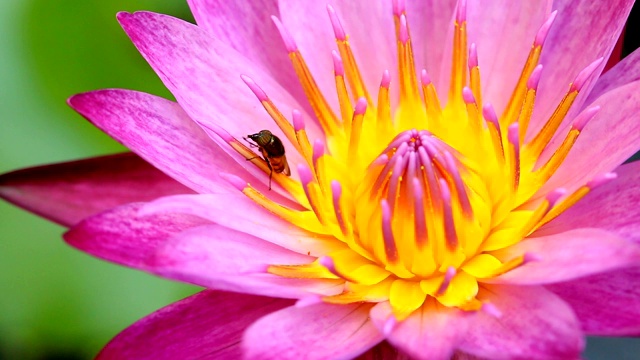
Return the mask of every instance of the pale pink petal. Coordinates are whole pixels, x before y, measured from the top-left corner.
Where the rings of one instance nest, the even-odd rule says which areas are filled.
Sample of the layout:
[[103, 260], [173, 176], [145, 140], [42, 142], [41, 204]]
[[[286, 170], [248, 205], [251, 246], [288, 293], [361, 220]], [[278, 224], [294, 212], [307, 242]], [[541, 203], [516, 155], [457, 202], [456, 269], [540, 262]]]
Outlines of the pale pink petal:
[[19, 170], [0, 176], [0, 197], [23, 208], [64, 226], [70, 226], [87, 217], [117, 206], [131, 202], [146, 201], [167, 195], [192, 193], [192, 191], [161, 172], [133, 153], [121, 154], [41, 166]]
[[316, 1], [279, 0], [279, 8], [283, 23], [291, 34], [323, 93], [336, 112], [339, 110], [337, 100], [331, 51], [337, 48], [335, 37], [326, 7], [328, 3], [333, 6], [349, 39], [349, 43], [354, 51], [354, 56], [366, 85], [374, 99], [384, 70], [394, 71], [396, 67], [395, 39], [391, 1], [343, 0], [326, 2]]
[[567, 282], [550, 285], [546, 287], [558, 295], [573, 308], [581, 323], [583, 331], [590, 335], [617, 336], [636, 336], [640, 334], [640, 268], [634, 267], [595, 275]]
[[597, 81], [593, 89], [584, 104], [589, 104], [605, 93], [616, 88], [638, 80], [640, 80], [640, 49], [637, 49], [623, 59], [612, 68], [603, 74]]
[[640, 262], [640, 246], [605, 230], [589, 228], [583, 228], [552, 235], [527, 239], [504, 250], [499, 251], [501, 258], [510, 259], [527, 253], [535, 259], [522, 266], [495, 278], [483, 280], [487, 282], [515, 284], [547, 284], [570, 280], [602, 272], [631, 266]]
[[[554, 0], [553, 9], [559, 11], [547, 38], [540, 62], [545, 67], [542, 76], [538, 89], [536, 101], [536, 109], [533, 114], [528, 134], [534, 134], [542, 127], [568, 89], [570, 84], [581, 70], [600, 57], [607, 59], [612, 51], [621, 32], [634, 0], [617, 0], [604, 2], [588, 0]], [[578, 111], [595, 83], [595, 80], [605, 66], [603, 61], [595, 73], [585, 85], [575, 102], [573, 109], [564, 125], [570, 124], [570, 120]]]
[[268, 211], [248, 198], [243, 194], [231, 193], [227, 194], [194, 195], [165, 197], [144, 206], [142, 214], [148, 214], [166, 212], [184, 213], [198, 216], [219, 224], [224, 224], [226, 227], [258, 237], [272, 243], [302, 254], [317, 256], [325, 255], [329, 252], [344, 248], [344, 244], [331, 237], [323, 238], [316, 234], [305, 231]]
[[[451, 30], [453, 23], [454, 10], [456, 7], [457, 0], [442, 0], [438, 1], [406, 1], [407, 13], [407, 18], [410, 29], [415, 57], [416, 70], [426, 69], [430, 74], [438, 91], [444, 95], [447, 90], [440, 82], [440, 71], [445, 58], [450, 60], [450, 54], [444, 51], [448, 52], [452, 49], [448, 46], [453, 40]], [[446, 76], [451, 75], [447, 72]]]
[[372, 321], [381, 332], [390, 331], [387, 335], [387, 340], [412, 358], [419, 359], [450, 359], [467, 330], [467, 314], [457, 309], [433, 308], [427, 309], [423, 308], [419, 309], [403, 321], [393, 324], [391, 306], [387, 301], [376, 305], [371, 312]]
[[306, 97], [291, 65], [290, 60], [282, 44], [279, 33], [270, 16], [279, 14], [277, 0], [258, 0], [249, 2], [239, 1], [207, 0], [188, 0], [189, 5], [199, 27], [203, 28], [218, 40], [222, 41], [243, 55], [252, 62], [262, 65], [267, 73], [272, 77], [284, 88], [295, 97], [299, 104], [307, 106]]
[[587, 227], [605, 229], [640, 245], [640, 194], [640, 161], [623, 165], [616, 169], [617, 178], [595, 189], [576, 204], [564, 212], [558, 217], [535, 232], [533, 236], [543, 236], [575, 229]]
[[311, 263], [315, 258], [290, 251], [250, 235], [218, 225], [205, 225], [185, 231], [174, 236], [155, 252], [154, 258], [149, 261], [150, 271], [157, 275], [214, 289], [255, 294], [275, 297], [300, 298], [316, 294], [331, 295], [341, 291], [343, 282], [338, 280], [296, 279], [286, 278], [266, 273], [267, 266], [271, 264], [294, 265]]
[[488, 286], [482, 291], [481, 300], [490, 302], [502, 315], [498, 316], [481, 311], [469, 318], [468, 330], [461, 341], [460, 350], [467, 353], [489, 359], [577, 359], [584, 346], [584, 342], [579, 323], [571, 308], [557, 296], [541, 287], [495, 286]]
[[369, 319], [369, 311], [372, 305], [365, 303], [361, 304], [339, 305], [320, 303], [302, 307], [293, 306], [275, 312], [265, 316], [251, 325], [244, 334], [242, 345], [246, 359], [348, 359], [356, 357], [383, 340], [383, 336], [375, 327]]
[[363, 354], [357, 357], [356, 360], [411, 360], [407, 355], [402, 353], [396, 348], [390, 344], [386, 341], [383, 341], [369, 350]]
[[[544, 194], [560, 187], [572, 191], [588, 182], [595, 176], [612, 171], [635, 153], [640, 147], [640, 123], [639, 119], [640, 105], [640, 81], [636, 81], [610, 91], [594, 101], [590, 106], [600, 106], [601, 110], [597, 114], [586, 126], [565, 160], [553, 176], [543, 187], [539, 194]], [[553, 143], [550, 149], [555, 149]]]
[[483, 101], [491, 103], [499, 114], [503, 111], [519, 78], [534, 40], [539, 29], [548, 17], [551, 7], [551, 0], [520, 1], [503, 0], [499, 1], [469, 1], [467, 7], [469, 44], [475, 43], [477, 47], [479, 64], [481, 70], [482, 94]]
[[110, 341], [97, 357], [98, 360], [143, 359], [156, 360], [169, 359], [237, 359], [243, 355], [239, 345], [244, 330], [256, 320], [265, 315], [291, 305], [291, 300], [279, 299], [213, 291], [204, 291], [159, 310], [134, 323]]
[[211, 192], [229, 189], [228, 183], [220, 178], [219, 172], [223, 171], [243, 174], [243, 170], [214, 143], [186, 114], [176, 103], [148, 94], [127, 90], [101, 90], [72, 96], [68, 101], [70, 106], [97, 126], [162, 171], [175, 179], [198, 192]]
[[136, 216], [143, 203], [133, 203], [121, 206], [85, 219], [64, 234], [64, 239], [71, 245], [94, 256], [123, 265], [144, 270], [149, 270], [148, 262], [159, 246], [172, 236], [192, 227], [200, 226], [209, 222], [200, 218], [182, 214], [161, 214], [144, 217]]
[[[241, 78], [242, 74], [249, 76], [260, 86], [279, 108], [286, 117], [290, 118], [293, 109], [301, 109], [300, 105], [278, 84], [266, 73], [263, 67], [252, 62], [221, 41], [212, 37], [205, 31], [192, 24], [169, 16], [147, 12], [137, 12], [133, 14], [119, 12], [118, 19], [134, 44], [173, 94], [189, 116], [203, 127], [216, 142], [228, 152], [233, 152], [224, 140], [215, 134], [224, 129], [237, 139], [264, 129], [269, 129], [284, 142], [286, 148], [294, 148], [263, 108], [260, 102]], [[311, 139], [322, 138], [323, 136], [316, 123], [308, 121], [306, 129]], [[304, 161], [297, 151], [289, 151], [287, 155], [292, 171], [296, 172], [296, 164]], [[252, 164], [236, 156], [236, 161], [243, 166], [253, 168]], [[268, 175], [263, 179], [268, 182]], [[305, 114], [304, 119], [311, 118]]]

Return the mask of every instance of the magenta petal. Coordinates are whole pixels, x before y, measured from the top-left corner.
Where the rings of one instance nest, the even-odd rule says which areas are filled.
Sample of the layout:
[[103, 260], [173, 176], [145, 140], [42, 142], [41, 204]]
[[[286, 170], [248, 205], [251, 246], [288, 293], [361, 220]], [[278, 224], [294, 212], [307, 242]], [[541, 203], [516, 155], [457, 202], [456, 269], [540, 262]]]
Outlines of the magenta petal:
[[167, 212], [184, 213], [201, 217], [219, 224], [223, 224], [228, 228], [258, 237], [272, 243], [302, 254], [308, 254], [314, 256], [320, 256], [336, 250], [344, 248], [344, 244], [330, 237], [323, 238], [316, 234], [308, 232], [295, 226], [261, 207], [241, 193], [232, 193], [230, 194], [207, 194], [164, 197], [148, 204], [141, 210], [145, 214]]
[[307, 100], [293, 69], [290, 65], [290, 60], [282, 44], [279, 33], [271, 20], [271, 15], [279, 15], [277, 0], [255, 0], [250, 3], [218, 0], [188, 0], [189, 5], [199, 27], [203, 28], [218, 40], [222, 41], [243, 55], [249, 60], [264, 67], [266, 72], [270, 75], [300, 103], [306, 106]]
[[577, 359], [584, 346], [584, 340], [578, 321], [571, 308], [557, 296], [541, 287], [495, 286], [487, 286], [481, 300], [490, 302], [502, 313], [499, 318], [482, 311], [469, 318], [468, 330], [462, 340], [460, 350], [467, 353], [489, 359]]
[[551, 1], [522, 1], [502, 0], [489, 3], [469, 0], [467, 9], [469, 40], [469, 44], [476, 43], [478, 51], [478, 56], [482, 79], [482, 96], [493, 105], [499, 114], [503, 111], [519, 78], [538, 30], [548, 17], [551, 6]]
[[[169, 16], [147, 12], [137, 12], [133, 14], [119, 12], [118, 19], [134, 44], [160, 77], [164, 83], [191, 118], [208, 130], [213, 139], [227, 149], [228, 145], [213, 132], [224, 129], [237, 139], [264, 129], [269, 129], [285, 143], [285, 147], [294, 148], [262, 107], [260, 102], [240, 77], [243, 73], [253, 79], [266, 93], [286, 117], [290, 117], [293, 109], [304, 110], [264, 69], [197, 26]], [[311, 139], [322, 138], [323, 134], [316, 123], [307, 121], [306, 131]], [[303, 158], [295, 150], [287, 153], [288, 160], [294, 164], [301, 163]], [[245, 166], [254, 166], [241, 159]], [[306, 114], [304, 119], [311, 119]]]
[[70, 162], [42, 166], [14, 171], [0, 176], [0, 196], [8, 201], [64, 226], [70, 226], [87, 217], [117, 206], [131, 202], [147, 201], [166, 195], [193, 193], [192, 191], [161, 172], [131, 152], [116, 155], [93, 158]]
[[530, 254], [537, 259], [495, 278], [482, 280], [486, 282], [516, 284], [546, 284], [569, 280], [606, 271], [632, 266], [640, 261], [640, 247], [633, 243], [605, 230], [588, 228], [583, 228], [547, 236], [527, 239], [502, 251], [497, 252], [505, 259], [510, 259], [523, 254]]
[[[433, 308], [426, 309], [423, 307], [415, 312], [406, 319], [394, 325], [387, 337], [388, 341], [399, 348], [413, 359], [450, 359], [460, 341], [465, 335], [467, 328], [466, 314], [457, 309]], [[372, 321], [381, 332], [385, 331], [393, 314], [388, 301], [376, 305], [371, 312]]]
[[202, 292], [158, 310], [133, 324], [110, 341], [96, 358], [100, 360], [121, 359], [158, 360], [187, 359], [237, 359], [243, 357], [239, 344], [244, 330], [256, 320], [265, 315], [289, 306], [292, 302], [287, 300], [213, 291]]
[[[543, 187], [540, 193], [545, 193], [561, 187], [571, 191], [585, 184], [594, 177], [612, 171], [636, 152], [640, 146], [640, 121], [638, 121], [638, 113], [640, 109], [640, 80], [607, 92], [588, 106], [600, 106], [601, 110], [597, 114], [586, 126], [565, 160], [553, 176]], [[554, 149], [560, 142], [555, 140], [544, 153], [550, 154], [549, 149]]]
[[299, 298], [314, 294], [333, 295], [342, 290], [343, 280], [295, 279], [281, 277], [266, 273], [267, 266], [273, 264], [294, 265], [311, 263], [315, 258], [290, 251], [250, 235], [218, 225], [206, 225], [185, 231], [175, 236], [156, 252], [153, 260], [149, 262], [152, 272], [161, 276], [215, 289], [276, 297]]
[[[538, 111], [534, 111], [528, 134], [534, 134], [539, 130], [550, 116], [556, 106], [568, 89], [569, 85], [581, 70], [600, 57], [607, 59], [612, 51], [619, 36], [632, 6], [634, 0], [616, 0], [603, 2], [588, 0], [555, 0], [553, 6], [558, 14], [546, 40], [540, 63], [545, 66], [536, 97], [536, 107]], [[583, 103], [595, 83], [595, 80], [604, 66], [604, 61], [596, 73], [586, 84], [574, 104], [574, 109], [566, 119], [567, 124]]]
[[219, 171], [243, 173], [242, 169], [213, 142], [185, 113], [178, 104], [149, 94], [126, 90], [101, 90], [72, 96], [68, 101], [70, 106], [97, 126], [159, 169], [182, 183], [199, 192], [210, 192], [229, 188], [228, 183], [220, 178]]
[[640, 49], [637, 49], [622, 60], [598, 79], [593, 89], [585, 102], [587, 105], [605, 93], [618, 87], [635, 81], [640, 80]]
[[595, 189], [576, 204], [564, 212], [557, 218], [540, 228], [534, 235], [541, 236], [562, 232], [573, 229], [589, 227], [605, 229], [640, 245], [640, 194], [640, 162], [633, 162], [619, 167], [616, 171], [618, 177], [610, 182]]
[[571, 281], [547, 286], [549, 290], [553, 291], [572, 307], [581, 323], [583, 331], [590, 335], [619, 336], [636, 336], [640, 334], [640, 268], [634, 267], [595, 275]]
[[265, 316], [257, 321], [247, 329], [243, 338], [242, 346], [246, 359], [347, 359], [356, 357], [383, 340], [383, 336], [372, 323], [368, 317], [371, 304], [336, 305], [323, 303], [301, 307], [292, 306]]
[[149, 216], [143, 218], [136, 216], [143, 203], [131, 203], [85, 219], [64, 234], [64, 239], [71, 245], [94, 256], [123, 265], [149, 271], [148, 262], [159, 246], [171, 236], [191, 227], [202, 225], [207, 222], [199, 218], [187, 215], [175, 214], [165, 214]]

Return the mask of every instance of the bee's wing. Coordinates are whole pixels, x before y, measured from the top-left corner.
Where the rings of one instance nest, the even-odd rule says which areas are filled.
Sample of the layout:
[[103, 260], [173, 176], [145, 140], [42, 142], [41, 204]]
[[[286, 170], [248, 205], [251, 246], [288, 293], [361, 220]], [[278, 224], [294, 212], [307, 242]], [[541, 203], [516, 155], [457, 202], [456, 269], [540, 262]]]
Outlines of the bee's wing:
[[283, 155], [282, 158], [284, 166], [283, 172], [285, 175], [290, 176], [291, 174], [291, 173], [288, 162], [287, 163], [286, 155]]

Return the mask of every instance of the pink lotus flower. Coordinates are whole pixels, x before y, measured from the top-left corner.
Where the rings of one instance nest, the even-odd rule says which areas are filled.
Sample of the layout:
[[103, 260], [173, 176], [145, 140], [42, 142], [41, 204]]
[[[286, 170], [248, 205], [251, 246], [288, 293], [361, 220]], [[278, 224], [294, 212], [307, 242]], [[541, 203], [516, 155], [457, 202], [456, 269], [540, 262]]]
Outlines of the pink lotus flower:
[[[144, 12], [117, 15], [122, 27], [177, 99], [177, 103], [130, 90], [105, 90], [77, 95], [68, 100], [74, 109], [136, 153], [17, 171], [0, 178], [3, 198], [71, 228], [64, 238], [73, 246], [101, 258], [169, 278], [199, 285], [209, 289], [148, 316], [121, 333], [107, 345], [98, 358], [347, 358], [402, 358], [396, 349], [414, 358], [427, 359], [473, 356], [484, 358], [578, 358], [586, 335], [634, 335], [640, 332], [640, 209], [640, 163], [620, 165], [637, 150], [640, 133], [640, 53], [635, 53], [599, 77], [634, 1], [457, 1], [338, 1], [333, 7], [315, 2], [264, 0], [254, 6], [209, 0], [191, 0], [198, 26], [164, 15]], [[286, 159], [264, 146], [258, 154], [240, 138], [267, 128], [284, 143]], [[289, 164], [290, 178], [276, 164]]]

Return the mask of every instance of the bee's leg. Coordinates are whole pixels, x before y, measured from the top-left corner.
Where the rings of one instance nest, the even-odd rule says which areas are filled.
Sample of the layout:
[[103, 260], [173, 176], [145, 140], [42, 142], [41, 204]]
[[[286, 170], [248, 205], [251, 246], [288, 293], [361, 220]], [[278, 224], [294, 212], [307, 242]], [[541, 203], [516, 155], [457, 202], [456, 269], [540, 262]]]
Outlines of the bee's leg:
[[262, 158], [259, 156], [255, 156], [251, 158], [247, 158], [246, 161], [250, 161], [257, 158]]
[[250, 147], [256, 148], [254, 147], [260, 147], [252, 141], [244, 137], [241, 138], [246, 141]]
[[271, 169], [269, 177], [269, 192], [271, 189], [271, 185], [272, 179], [273, 169]]

